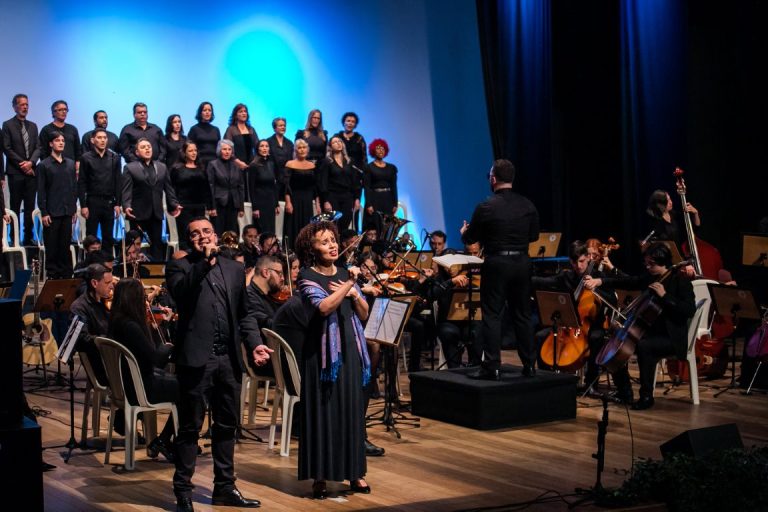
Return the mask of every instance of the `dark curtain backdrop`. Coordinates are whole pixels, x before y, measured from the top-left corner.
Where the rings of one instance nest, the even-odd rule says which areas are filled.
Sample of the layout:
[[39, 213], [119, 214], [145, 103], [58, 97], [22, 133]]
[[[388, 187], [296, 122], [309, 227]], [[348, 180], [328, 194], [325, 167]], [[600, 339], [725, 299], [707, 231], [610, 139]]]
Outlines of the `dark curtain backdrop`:
[[655, 188], [670, 191], [679, 210], [672, 173], [677, 165], [685, 169], [689, 200], [701, 211], [702, 223], [699, 235], [719, 248], [728, 268], [741, 275], [741, 232], [755, 232], [760, 218], [768, 214], [768, 180], [765, 174], [767, 84], [763, 73], [768, 37], [764, 28], [768, 2], [748, 0], [716, 4], [675, 0], [571, 1], [559, 0], [476, 1], [489, 120], [495, 158], [510, 158], [518, 168], [517, 190], [533, 199], [540, 210], [543, 228], [565, 233], [560, 252], [565, 255], [565, 244], [575, 239], [615, 237], [623, 247], [613, 255], [620, 265], [639, 268], [637, 241], [647, 234], [644, 212], [649, 195]]

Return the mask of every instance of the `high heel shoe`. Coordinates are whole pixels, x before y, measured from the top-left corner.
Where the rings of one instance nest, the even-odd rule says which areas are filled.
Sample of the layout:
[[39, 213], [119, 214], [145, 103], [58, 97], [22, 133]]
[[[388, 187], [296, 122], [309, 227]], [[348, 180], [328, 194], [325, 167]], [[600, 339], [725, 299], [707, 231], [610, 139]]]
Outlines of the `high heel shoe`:
[[157, 437], [147, 446], [148, 454], [151, 458], [156, 458], [158, 454], [162, 454], [169, 462], [174, 462], [174, 454], [171, 448], [165, 442], [162, 438]]
[[[371, 488], [364, 479], [360, 479], [350, 483], [350, 488], [351, 492], [355, 493], [366, 494], [371, 494]], [[365, 486], [359, 485], [359, 482], [362, 482], [366, 484]]]
[[325, 481], [318, 481], [313, 483], [312, 490], [312, 495], [313, 499], [322, 500], [328, 498], [328, 492], [327, 487]]

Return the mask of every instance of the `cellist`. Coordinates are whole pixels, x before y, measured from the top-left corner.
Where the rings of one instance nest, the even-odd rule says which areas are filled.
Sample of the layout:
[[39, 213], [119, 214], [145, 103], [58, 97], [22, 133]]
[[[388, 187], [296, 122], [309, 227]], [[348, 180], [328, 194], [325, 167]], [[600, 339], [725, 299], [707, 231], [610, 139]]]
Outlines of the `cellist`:
[[[668, 247], [661, 243], [651, 243], [642, 252], [647, 273], [639, 276], [607, 277], [587, 279], [586, 288], [606, 287], [641, 290], [646, 289], [649, 296], [660, 308], [660, 312], [651, 325], [646, 329], [636, 348], [640, 380], [639, 400], [633, 403], [632, 408], [636, 410], [648, 409], [654, 405], [653, 390], [654, 377], [657, 363], [661, 358], [673, 356], [682, 359], [686, 358], [688, 321], [695, 313], [695, 299], [691, 282], [682, 272], [668, 273], [672, 267], [672, 255]], [[626, 364], [613, 374], [618, 390], [619, 396], [629, 397], [633, 396], [628, 370]]]

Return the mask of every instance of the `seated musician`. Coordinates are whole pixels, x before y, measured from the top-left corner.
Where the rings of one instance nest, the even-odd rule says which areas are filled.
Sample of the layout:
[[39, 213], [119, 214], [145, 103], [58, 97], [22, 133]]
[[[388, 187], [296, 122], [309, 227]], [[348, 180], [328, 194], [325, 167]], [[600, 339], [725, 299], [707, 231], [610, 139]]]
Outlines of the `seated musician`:
[[[123, 345], [135, 356], [142, 378], [147, 396], [150, 402], [177, 402], [179, 397], [178, 382], [173, 374], [163, 370], [169, 361], [173, 348], [172, 344], [158, 344], [152, 339], [146, 316], [147, 307], [144, 288], [141, 281], [129, 278], [121, 280], [115, 288], [109, 323], [108, 336]], [[174, 458], [172, 440], [174, 432], [173, 418], [169, 416], [167, 421], [161, 432], [147, 447], [150, 455], [154, 458], [160, 453], [171, 462]], [[126, 383], [127, 399], [133, 402], [131, 378], [127, 368], [123, 368], [123, 379]]]
[[261, 256], [261, 248], [258, 243], [259, 238], [259, 234], [257, 226], [253, 224], [249, 224], [244, 227], [242, 231], [242, 237], [243, 241], [240, 246], [244, 256], [244, 260], [246, 269], [253, 268], [257, 259]]
[[[124, 234], [125, 251], [124, 255], [125, 259], [125, 266], [122, 257], [115, 262], [114, 274], [118, 277], [132, 276], [136, 278], [141, 277], [141, 278], [150, 277], [150, 273], [148, 269], [140, 266], [140, 263], [151, 262], [150, 258], [142, 251], [142, 242], [143, 236], [140, 231], [131, 229]], [[123, 269], [127, 266], [127, 272]]]
[[[625, 289], [645, 289], [656, 304], [661, 307], [661, 312], [652, 324], [643, 330], [643, 334], [636, 347], [640, 380], [639, 400], [631, 407], [636, 410], [648, 409], [654, 405], [653, 390], [654, 377], [657, 363], [661, 358], [673, 356], [682, 359], [686, 358], [688, 321], [695, 313], [695, 299], [691, 282], [681, 271], [668, 274], [672, 267], [672, 255], [668, 247], [660, 243], [652, 243], [642, 252], [647, 273], [638, 277], [629, 276], [594, 278], [587, 278], [586, 283], [587, 288], [592, 289], [603, 286]], [[620, 396], [632, 397], [632, 390], [627, 367], [623, 366], [620, 370], [613, 372]], [[637, 319], [635, 326], [641, 321]], [[638, 317], [643, 312], [637, 312]]]
[[[284, 274], [280, 259], [275, 256], [262, 256], [256, 262], [254, 269], [254, 274], [250, 284], [247, 288], [248, 298], [248, 315], [256, 318], [259, 329], [272, 328], [274, 316], [277, 310], [282, 304], [277, 301], [275, 297], [281, 290], [284, 283]], [[274, 377], [273, 365], [262, 365], [258, 366], [253, 363], [251, 367], [257, 375]]]
[[274, 233], [268, 232], [263, 232], [259, 237], [260, 254], [273, 256], [279, 253], [281, 249], [279, 241]]
[[[548, 289], [556, 291], [563, 291], [574, 294], [583, 278], [586, 281], [586, 274], [592, 261], [593, 267], [591, 275], [595, 277], [604, 277], [603, 273], [597, 270], [593, 263], [597, 260], [590, 256], [588, 245], [577, 240], [570, 244], [569, 253], [571, 268], [562, 270], [553, 276], [541, 277], [535, 275], [532, 279], [532, 285], [534, 289]], [[604, 343], [606, 332], [604, 328], [606, 311], [599, 303], [598, 309], [591, 323], [587, 340], [590, 354], [586, 358], [585, 387], [588, 392], [592, 392], [599, 376], [599, 369], [595, 359]], [[539, 365], [542, 366], [541, 355], [542, 346], [545, 340], [553, 330], [549, 327], [537, 332], [535, 338], [539, 360]], [[618, 400], [631, 399], [631, 396], [616, 395]], [[574, 298], [574, 302], [578, 303], [578, 298]]]

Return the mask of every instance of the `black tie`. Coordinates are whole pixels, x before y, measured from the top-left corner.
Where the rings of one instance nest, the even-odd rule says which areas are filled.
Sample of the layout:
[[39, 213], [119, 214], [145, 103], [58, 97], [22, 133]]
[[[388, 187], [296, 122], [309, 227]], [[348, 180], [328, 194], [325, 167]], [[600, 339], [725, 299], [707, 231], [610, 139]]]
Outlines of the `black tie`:
[[24, 148], [24, 154], [26, 159], [30, 158], [29, 157], [29, 135], [25, 125], [25, 121], [21, 121], [21, 132]]

